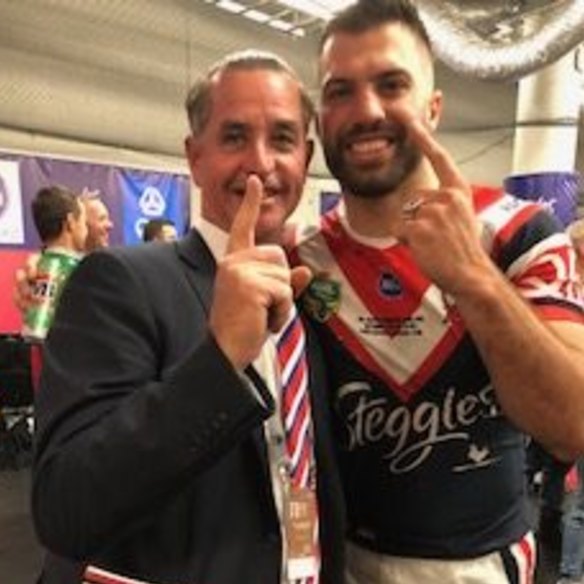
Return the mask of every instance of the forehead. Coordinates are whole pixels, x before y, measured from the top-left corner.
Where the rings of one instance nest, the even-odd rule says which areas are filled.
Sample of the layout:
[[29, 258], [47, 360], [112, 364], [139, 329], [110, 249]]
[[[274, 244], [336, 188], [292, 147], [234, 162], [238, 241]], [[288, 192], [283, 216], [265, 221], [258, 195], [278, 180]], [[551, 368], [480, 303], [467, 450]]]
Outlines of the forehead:
[[353, 33], [341, 32], [331, 35], [324, 45], [319, 62], [321, 80], [323, 84], [332, 79], [374, 75], [384, 70], [397, 68], [406, 70], [413, 76], [430, 73], [431, 67], [431, 60], [426, 47], [408, 28], [399, 23], [391, 23], [378, 26], [360, 33]]
[[108, 210], [104, 203], [100, 200], [96, 199], [92, 199], [85, 201], [85, 208], [88, 215], [94, 217], [109, 215]]
[[298, 82], [285, 72], [260, 69], [245, 69], [222, 72], [213, 82], [211, 86], [211, 113], [209, 121], [210, 125], [224, 124], [229, 122], [256, 123], [260, 120], [298, 124], [302, 123], [301, 97]]

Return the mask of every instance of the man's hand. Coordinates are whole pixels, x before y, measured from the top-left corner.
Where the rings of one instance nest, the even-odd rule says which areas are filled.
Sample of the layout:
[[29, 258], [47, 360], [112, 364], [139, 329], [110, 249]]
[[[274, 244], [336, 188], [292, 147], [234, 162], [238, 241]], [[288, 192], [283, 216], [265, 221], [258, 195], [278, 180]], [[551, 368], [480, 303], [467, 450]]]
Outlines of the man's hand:
[[408, 129], [410, 138], [415, 142], [432, 165], [439, 182], [438, 188], [421, 190], [409, 193], [408, 200], [403, 210], [403, 218], [399, 236], [410, 248], [417, 263], [424, 274], [443, 290], [454, 295], [463, 294], [471, 290], [482, 274], [492, 272], [494, 267], [482, 245], [480, 236], [481, 228], [474, 211], [471, 188], [446, 149], [437, 142], [423, 122], [409, 111], [401, 110], [395, 114]]
[[16, 306], [23, 316], [33, 304], [34, 300], [32, 292], [33, 288], [33, 284], [37, 275], [37, 268], [40, 257], [40, 254], [31, 254], [27, 259], [25, 265], [21, 268], [17, 269], [15, 273], [15, 283], [13, 295], [13, 299]]
[[277, 245], [255, 245], [255, 232], [263, 197], [263, 186], [259, 178], [253, 175], [248, 178], [244, 197], [231, 227], [226, 255], [218, 264], [213, 302], [210, 315], [210, 328], [219, 346], [236, 368], [243, 369], [258, 356], [269, 332], [277, 332], [286, 322], [294, 301], [294, 291], [298, 292], [310, 281], [310, 273], [305, 268], [291, 270], [283, 249]]

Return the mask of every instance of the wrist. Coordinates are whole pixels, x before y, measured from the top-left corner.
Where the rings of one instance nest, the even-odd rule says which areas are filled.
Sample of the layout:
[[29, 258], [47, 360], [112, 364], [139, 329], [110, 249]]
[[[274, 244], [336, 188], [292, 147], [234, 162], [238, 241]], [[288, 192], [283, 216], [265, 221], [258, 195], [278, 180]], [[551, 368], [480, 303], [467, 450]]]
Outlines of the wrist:
[[450, 292], [459, 307], [470, 304], [474, 305], [478, 304], [485, 308], [490, 305], [500, 303], [501, 299], [502, 288], [508, 286], [500, 271], [490, 260], [488, 264], [471, 270], [467, 270], [464, 276], [454, 290]]
[[230, 335], [224, 335], [210, 327], [210, 333], [216, 345], [227, 361], [229, 361], [234, 369], [239, 372], [243, 372], [245, 368], [249, 363], [246, 359], [237, 343], [231, 341]]

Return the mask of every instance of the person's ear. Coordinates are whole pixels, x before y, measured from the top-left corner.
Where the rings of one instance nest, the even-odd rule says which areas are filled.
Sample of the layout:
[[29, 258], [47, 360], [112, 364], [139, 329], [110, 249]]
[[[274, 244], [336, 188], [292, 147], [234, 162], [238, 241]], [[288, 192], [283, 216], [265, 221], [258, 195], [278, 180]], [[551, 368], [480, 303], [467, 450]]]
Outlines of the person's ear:
[[429, 100], [428, 105], [428, 125], [435, 131], [437, 128], [441, 119], [443, 106], [443, 95], [442, 91], [438, 90], [434, 90]]
[[198, 185], [199, 167], [199, 162], [201, 151], [201, 142], [196, 136], [190, 135], [185, 138], [184, 145], [185, 153], [189, 166], [192, 178], [194, 183]]
[[70, 233], [74, 231], [75, 223], [75, 217], [73, 212], [68, 212], [65, 218], [64, 225], [66, 231], [70, 232]]

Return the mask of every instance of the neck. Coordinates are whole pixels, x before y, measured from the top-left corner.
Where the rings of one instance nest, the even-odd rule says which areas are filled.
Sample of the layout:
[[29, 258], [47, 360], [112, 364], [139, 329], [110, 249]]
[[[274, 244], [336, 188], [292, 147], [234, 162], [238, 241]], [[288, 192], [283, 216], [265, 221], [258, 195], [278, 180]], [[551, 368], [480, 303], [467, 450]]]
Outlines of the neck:
[[348, 192], [344, 192], [344, 201], [346, 209], [347, 220], [352, 229], [358, 234], [370, 237], [382, 237], [395, 236], [399, 231], [399, 225], [402, 220], [402, 208], [406, 202], [417, 198], [416, 192], [423, 189], [435, 189], [438, 185], [438, 181], [433, 170], [428, 162], [424, 158], [418, 168], [402, 183], [395, 189], [377, 198], [364, 198], [356, 196]]
[[49, 241], [45, 242], [45, 247], [48, 249], [60, 248], [69, 251], [73, 253], [79, 253], [79, 250], [77, 250], [73, 243], [72, 237], [67, 233], [63, 233], [59, 236]]

